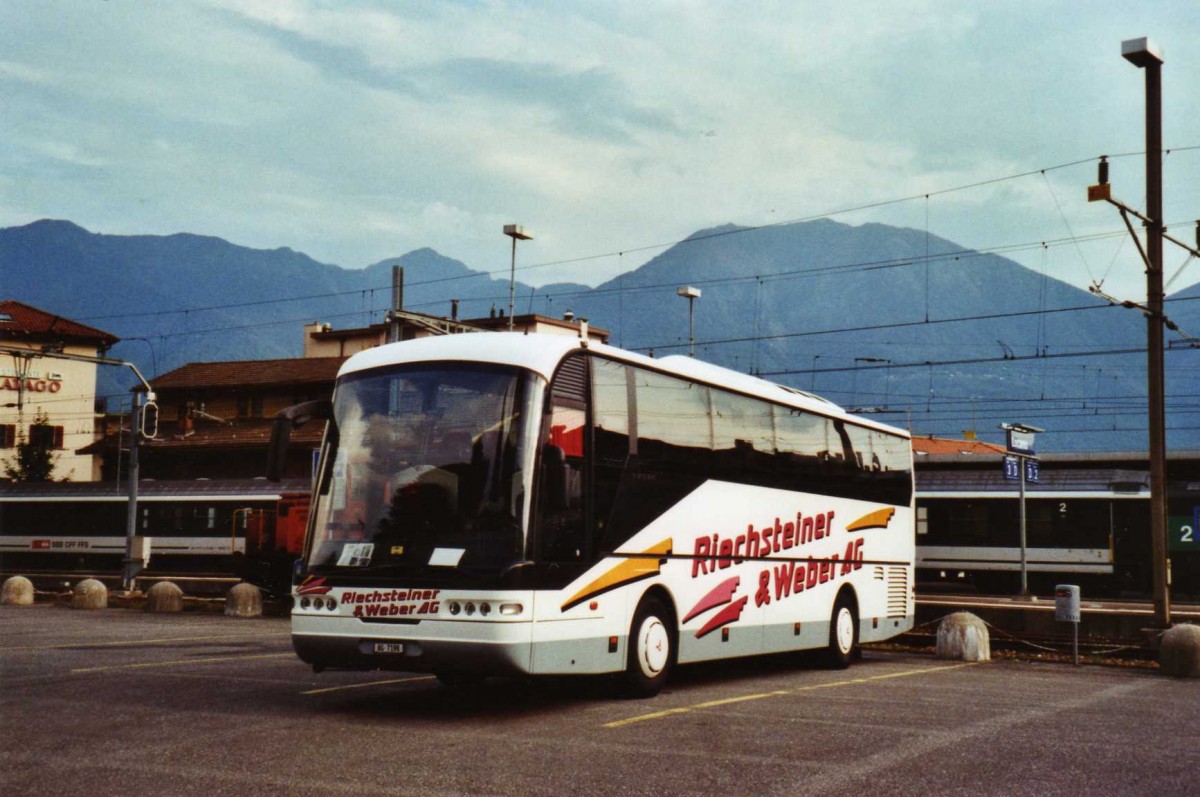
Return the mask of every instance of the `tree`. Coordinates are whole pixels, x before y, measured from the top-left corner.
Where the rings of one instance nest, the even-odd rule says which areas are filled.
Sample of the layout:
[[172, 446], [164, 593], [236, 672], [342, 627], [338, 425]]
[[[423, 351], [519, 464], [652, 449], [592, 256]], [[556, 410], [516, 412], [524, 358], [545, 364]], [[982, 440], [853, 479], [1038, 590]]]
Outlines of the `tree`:
[[19, 431], [16, 457], [4, 464], [5, 475], [14, 482], [45, 482], [52, 481], [57, 458], [53, 451], [53, 429], [45, 412], [39, 412], [26, 435], [24, 430]]

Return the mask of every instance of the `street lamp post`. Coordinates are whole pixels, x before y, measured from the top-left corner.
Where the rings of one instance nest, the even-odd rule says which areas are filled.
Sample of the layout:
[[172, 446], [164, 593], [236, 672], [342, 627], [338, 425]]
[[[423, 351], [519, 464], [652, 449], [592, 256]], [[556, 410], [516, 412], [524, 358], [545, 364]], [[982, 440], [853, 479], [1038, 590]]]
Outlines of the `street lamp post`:
[[512, 239], [512, 248], [510, 272], [510, 291], [508, 307], [508, 330], [513, 331], [513, 320], [515, 301], [515, 259], [517, 240], [531, 240], [534, 235], [518, 224], [508, 224], [503, 227], [504, 234]]
[[694, 358], [695, 354], [694, 349], [694, 300], [703, 295], [701, 290], [692, 286], [682, 286], [677, 289], [677, 295], [688, 299], [689, 309], [689, 356]]
[[1166, 463], [1163, 304], [1163, 268], [1161, 68], [1164, 60], [1161, 51], [1146, 38], [1122, 41], [1122, 57], [1145, 71], [1146, 201], [1147, 319], [1149, 440], [1151, 491], [1151, 529], [1154, 601], [1156, 621], [1161, 628], [1171, 626], [1166, 545]]

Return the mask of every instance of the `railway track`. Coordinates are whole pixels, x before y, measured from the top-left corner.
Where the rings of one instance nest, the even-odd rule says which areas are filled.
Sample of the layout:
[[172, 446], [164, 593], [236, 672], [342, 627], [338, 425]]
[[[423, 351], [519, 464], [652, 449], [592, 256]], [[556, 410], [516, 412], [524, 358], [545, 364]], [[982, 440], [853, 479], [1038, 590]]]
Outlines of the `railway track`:
[[[954, 610], [976, 608], [1003, 610], [1016, 610], [1053, 613], [1055, 609], [1055, 598], [1033, 596], [1026, 598], [1013, 596], [938, 594], [917, 594], [916, 599], [917, 607], [943, 607]], [[1147, 600], [1125, 599], [1082, 600], [1081, 609], [1086, 614], [1153, 617], [1154, 612], [1153, 602]], [[1200, 603], [1173, 603], [1171, 613], [1176, 622], [1200, 622]]]
[[[1072, 640], [1070, 624], [1055, 622], [1055, 602], [1054, 598], [987, 595], [917, 594], [917, 626], [897, 639], [899, 644], [924, 649], [935, 648], [938, 624], [942, 617], [955, 611], [969, 611], [980, 616], [990, 628], [990, 646], [994, 652], [1035, 659], [1070, 659]], [[1157, 661], [1157, 640], [1162, 632], [1154, 626], [1154, 606], [1149, 600], [1123, 599], [1103, 599], [1082, 601], [1079, 631], [1079, 651], [1082, 658], [1094, 663], [1124, 664]], [[1172, 623], [1200, 623], [1200, 605], [1193, 603], [1172, 605]]]

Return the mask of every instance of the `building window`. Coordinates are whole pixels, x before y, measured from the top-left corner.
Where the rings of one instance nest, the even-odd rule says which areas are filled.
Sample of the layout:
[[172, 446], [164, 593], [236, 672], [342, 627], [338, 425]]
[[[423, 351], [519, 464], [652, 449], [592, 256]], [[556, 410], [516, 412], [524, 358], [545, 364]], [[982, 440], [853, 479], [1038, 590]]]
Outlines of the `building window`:
[[0, 424], [0, 448], [12, 448], [16, 447], [16, 425], [12, 424]]
[[263, 400], [262, 396], [239, 396], [237, 402], [237, 413], [239, 418], [255, 418], [262, 417], [263, 413]]
[[33, 446], [50, 449], [63, 449], [64, 426], [51, 426], [43, 424], [32, 424], [29, 430], [29, 441]]

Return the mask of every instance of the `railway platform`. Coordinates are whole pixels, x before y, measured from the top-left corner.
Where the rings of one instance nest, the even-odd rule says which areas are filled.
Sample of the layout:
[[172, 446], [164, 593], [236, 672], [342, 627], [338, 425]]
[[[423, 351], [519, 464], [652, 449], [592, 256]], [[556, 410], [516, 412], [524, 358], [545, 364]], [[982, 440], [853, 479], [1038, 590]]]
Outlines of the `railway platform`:
[[[978, 616], [999, 633], [1000, 641], [1005, 637], [1037, 644], [1069, 644], [1072, 637], [1071, 624], [1055, 621], [1055, 598], [1042, 596], [1029, 597], [943, 594], [918, 594], [916, 600], [916, 633], [929, 629], [935, 635], [937, 623], [942, 617], [957, 611], [968, 611]], [[1096, 600], [1081, 601], [1080, 647], [1102, 648], [1116, 646], [1140, 647], [1152, 654], [1162, 630], [1155, 627], [1154, 608], [1150, 601], [1102, 599]], [[1200, 604], [1172, 604], [1171, 617], [1173, 623], [1200, 623]]]

